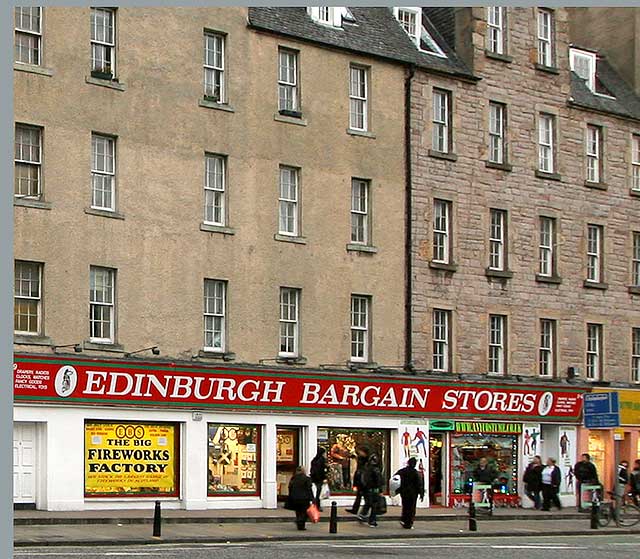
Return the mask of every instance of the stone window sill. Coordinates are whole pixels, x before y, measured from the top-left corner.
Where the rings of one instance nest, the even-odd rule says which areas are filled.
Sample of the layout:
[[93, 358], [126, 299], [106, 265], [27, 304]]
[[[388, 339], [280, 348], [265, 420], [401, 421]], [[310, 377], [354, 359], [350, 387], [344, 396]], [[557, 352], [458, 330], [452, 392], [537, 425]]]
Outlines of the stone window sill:
[[124, 214], [115, 211], [103, 210], [95, 208], [85, 208], [84, 211], [85, 214], [98, 216], [108, 218], [116, 219], [120, 220], [124, 220], [125, 218]]
[[228, 361], [232, 361], [236, 359], [236, 354], [232, 352], [220, 352], [208, 350], [199, 350], [197, 357], [205, 359], [219, 360]]
[[369, 371], [378, 369], [378, 363], [374, 362], [354, 361], [350, 361], [347, 366], [352, 370], [367, 370]]
[[628, 289], [629, 294], [640, 295], [640, 286], [629, 286]]
[[291, 236], [279, 234], [274, 234], [274, 239], [278, 241], [291, 243], [298, 244], [307, 244], [306, 238], [301, 236]]
[[535, 170], [535, 176], [538, 178], [557, 181], [561, 181], [562, 179], [561, 175], [557, 173], [551, 173], [539, 170]]
[[439, 159], [442, 159], [454, 162], [457, 161], [458, 156], [454, 153], [448, 152], [440, 152], [435, 150], [429, 149], [428, 154], [431, 157]]
[[84, 341], [82, 344], [82, 350], [91, 350], [108, 352], [119, 353], [125, 353], [124, 346], [120, 344], [112, 343], [100, 343], [96, 342]]
[[219, 233], [225, 235], [235, 235], [235, 229], [225, 226], [210, 224], [204, 222], [200, 224], [200, 230], [203, 231], [213, 233]]
[[275, 121], [287, 123], [302, 126], [307, 126], [308, 123], [307, 120], [301, 117], [294, 117], [277, 113], [273, 116]]
[[536, 63], [534, 66], [536, 70], [550, 74], [559, 75], [560, 72], [558, 68], [556, 67], [551, 66], [547, 66]]
[[14, 334], [14, 344], [21, 345], [49, 346], [53, 346], [52, 340], [47, 336], [34, 335], [18, 334]]
[[536, 274], [535, 279], [536, 281], [540, 283], [557, 284], [561, 284], [563, 279], [559, 276], [545, 276], [540, 274]]
[[112, 89], [120, 91], [126, 91], [126, 85], [117, 81], [89, 76], [85, 76], [85, 82], [89, 84], [95, 85]]
[[354, 243], [349, 243], [345, 246], [347, 251], [369, 253], [373, 254], [378, 252], [377, 247], [371, 245], [367, 245]]
[[451, 272], [456, 272], [458, 268], [457, 264], [453, 263], [449, 263], [439, 262], [431, 260], [429, 263], [429, 267], [432, 269], [441, 270]]
[[14, 206], [28, 207], [38, 209], [51, 210], [52, 204], [43, 200], [36, 199], [30, 198], [25, 198], [21, 197], [17, 198], [14, 197]]
[[633, 197], [640, 197], [640, 190], [638, 190], [630, 189], [629, 194]]
[[595, 182], [585, 181], [584, 184], [585, 187], [593, 189], [606, 191], [608, 188], [606, 183], [600, 182]]
[[587, 288], [600, 290], [604, 290], [608, 289], [608, 285], [607, 283], [599, 282], [595, 282], [587, 280], [584, 280], [583, 285], [583, 287]]
[[219, 103], [211, 100], [205, 99], [199, 99], [199, 106], [201, 107], [233, 113], [235, 112], [235, 109], [231, 106], [225, 103]]
[[278, 364], [301, 365], [307, 365], [307, 358], [300, 356], [278, 356], [275, 360]]
[[24, 72], [36, 74], [50, 77], [53, 76], [53, 70], [43, 67], [35, 65], [26, 64], [18, 63], [14, 63], [14, 70]]
[[376, 135], [368, 131], [363, 130], [359, 130], [348, 128], [346, 130], [347, 134], [354, 136], [364, 137], [372, 139], [376, 139]]
[[513, 62], [513, 57], [505, 54], [502, 54], [491, 51], [485, 49], [485, 56], [488, 58], [499, 61], [507, 63], [509, 63]]
[[490, 161], [485, 161], [485, 166], [488, 168], [501, 170], [509, 172], [513, 171], [513, 166], [507, 163], [498, 163]]
[[505, 279], [509, 279], [513, 278], [514, 274], [512, 271], [506, 270], [496, 270], [488, 268], [485, 271], [485, 276], [491, 278]]

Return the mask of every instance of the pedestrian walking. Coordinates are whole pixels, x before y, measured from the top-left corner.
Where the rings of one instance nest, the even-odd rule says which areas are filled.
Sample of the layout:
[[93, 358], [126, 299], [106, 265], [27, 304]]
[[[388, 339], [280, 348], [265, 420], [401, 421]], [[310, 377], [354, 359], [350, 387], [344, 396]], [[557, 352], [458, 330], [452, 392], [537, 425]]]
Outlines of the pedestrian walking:
[[289, 491], [285, 508], [295, 511], [296, 518], [295, 522], [298, 530], [306, 530], [305, 526], [307, 518], [307, 510], [313, 502], [314, 498], [312, 487], [312, 482], [310, 477], [306, 475], [305, 470], [302, 466], [298, 466], [289, 483]]
[[401, 525], [406, 529], [412, 529], [416, 513], [417, 498], [424, 499], [424, 481], [416, 469], [417, 459], [413, 457], [408, 460], [407, 466], [399, 470], [396, 475], [400, 476], [400, 486], [397, 492], [401, 497], [402, 502]]
[[536, 455], [529, 464], [526, 469], [523, 476], [523, 480], [525, 487], [525, 494], [533, 501], [535, 509], [540, 509], [542, 505], [540, 496], [542, 480], [542, 472], [543, 468], [541, 458], [540, 456]]
[[548, 458], [546, 467], [542, 471], [542, 486], [543, 502], [542, 511], [549, 511], [552, 504], [561, 510], [562, 506], [559, 499], [559, 492], [561, 481], [561, 473], [560, 469], [556, 464], [556, 460], [552, 458]]
[[589, 454], [585, 453], [581, 455], [581, 460], [575, 464], [573, 469], [576, 481], [576, 487], [578, 498], [578, 510], [581, 510], [581, 503], [582, 495], [581, 486], [584, 484], [598, 484], [598, 476], [596, 466], [591, 462], [591, 458]]
[[616, 496], [623, 499], [626, 493], [626, 488], [629, 482], [629, 475], [628, 470], [629, 464], [627, 460], [623, 460], [618, 464], [617, 471], [617, 475], [615, 491]]
[[320, 512], [322, 510], [320, 503], [320, 493], [323, 485], [326, 481], [327, 466], [325, 454], [326, 452], [324, 448], [318, 447], [316, 456], [311, 460], [310, 477], [314, 487], [314, 501]]
[[364, 470], [369, 457], [369, 452], [367, 448], [363, 446], [359, 446], [356, 450], [356, 470], [353, 479], [353, 485], [356, 490], [356, 496], [351, 509], [346, 509], [347, 512], [353, 514], [358, 514], [364, 494]]
[[629, 477], [630, 486], [633, 500], [636, 506], [640, 506], [640, 459], [636, 459], [634, 463], [634, 467]]
[[370, 527], [377, 527], [377, 516], [378, 502], [383, 484], [383, 480], [378, 457], [374, 452], [369, 458], [363, 470], [364, 498], [365, 503], [362, 513], [358, 515], [358, 519], [364, 522], [367, 521]]

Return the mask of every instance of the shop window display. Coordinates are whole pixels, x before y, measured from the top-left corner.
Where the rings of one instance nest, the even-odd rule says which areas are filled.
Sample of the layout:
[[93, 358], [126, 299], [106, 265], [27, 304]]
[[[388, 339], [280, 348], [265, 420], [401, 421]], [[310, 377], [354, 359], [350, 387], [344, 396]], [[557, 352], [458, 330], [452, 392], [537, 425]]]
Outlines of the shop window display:
[[588, 452], [591, 456], [591, 460], [594, 464], [601, 480], [604, 478], [605, 468], [606, 442], [602, 432], [594, 431], [590, 431], [588, 441]]
[[356, 449], [361, 447], [366, 448], [370, 453], [374, 452], [379, 456], [384, 480], [389, 478], [389, 459], [390, 437], [389, 432], [385, 430], [355, 429], [318, 428], [318, 447], [325, 447], [327, 459], [327, 477], [330, 489], [333, 494], [344, 494], [353, 493], [353, 477], [357, 468]]
[[259, 427], [254, 425], [234, 425], [208, 424], [208, 495], [257, 495], [259, 490]]
[[481, 458], [487, 458], [488, 467], [496, 473], [493, 482], [494, 493], [517, 494], [518, 468], [518, 442], [516, 436], [500, 435], [466, 434], [457, 434], [452, 437], [451, 449], [452, 459], [452, 480], [453, 494], [470, 494], [473, 480], [473, 473], [478, 466]]

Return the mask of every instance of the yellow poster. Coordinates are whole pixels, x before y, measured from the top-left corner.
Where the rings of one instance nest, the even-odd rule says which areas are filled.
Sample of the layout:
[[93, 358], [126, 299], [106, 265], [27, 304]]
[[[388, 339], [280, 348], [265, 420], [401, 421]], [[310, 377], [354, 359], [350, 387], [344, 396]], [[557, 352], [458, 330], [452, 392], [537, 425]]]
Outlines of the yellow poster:
[[[624, 426], [640, 426], [640, 390], [632, 389], [617, 389], [618, 394], [620, 415], [620, 424]], [[596, 389], [592, 392], [600, 393], [607, 392], [612, 392], [612, 390]]]
[[120, 422], [116, 423], [85, 423], [85, 496], [120, 496], [124, 495], [149, 496], [174, 496], [178, 494], [177, 475], [176, 428], [174, 424], [156, 424]]

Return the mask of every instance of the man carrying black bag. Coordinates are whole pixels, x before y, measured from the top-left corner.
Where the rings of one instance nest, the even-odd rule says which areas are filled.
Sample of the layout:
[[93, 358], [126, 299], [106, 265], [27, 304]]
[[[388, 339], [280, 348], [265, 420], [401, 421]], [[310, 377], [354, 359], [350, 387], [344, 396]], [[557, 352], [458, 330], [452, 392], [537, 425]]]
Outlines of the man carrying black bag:
[[399, 470], [397, 474], [400, 478], [400, 486], [396, 493], [401, 495], [402, 503], [401, 526], [406, 529], [412, 529], [415, 516], [418, 496], [422, 501], [424, 498], [424, 481], [416, 469], [417, 460], [413, 457], [409, 459], [406, 467]]
[[385, 497], [381, 496], [381, 491], [383, 484], [383, 479], [379, 464], [379, 457], [375, 454], [371, 454], [363, 471], [363, 479], [365, 504], [362, 513], [358, 515], [358, 519], [362, 521], [367, 521], [367, 514], [369, 514], [368, 523], [369, 527], [377, 527], [376, 516], [381, 512], [379, 509], [379, 500]]

